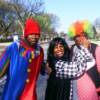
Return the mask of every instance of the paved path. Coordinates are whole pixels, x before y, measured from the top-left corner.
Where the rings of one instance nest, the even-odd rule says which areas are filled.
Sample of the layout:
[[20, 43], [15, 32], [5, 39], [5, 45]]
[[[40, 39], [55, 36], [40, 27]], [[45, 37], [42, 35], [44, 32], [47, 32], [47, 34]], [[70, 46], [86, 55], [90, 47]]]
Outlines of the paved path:
[[38, 100], [44, 100], [45, 94], [46, 85], [48, 76], [46, 75], [44, 76], [40, 75], [38, 80], [37, 83], [37, 92]]

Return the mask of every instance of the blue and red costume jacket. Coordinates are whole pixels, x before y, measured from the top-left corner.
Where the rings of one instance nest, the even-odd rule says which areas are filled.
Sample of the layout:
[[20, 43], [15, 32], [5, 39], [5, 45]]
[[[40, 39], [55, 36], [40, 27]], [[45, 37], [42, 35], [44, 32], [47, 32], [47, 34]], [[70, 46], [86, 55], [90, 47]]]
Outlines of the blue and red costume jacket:
[[37, 100], [36, 91], [36, 83], [39, 73], [41, 64], [44, 57], [43, 50], [39, 45], [37, 45], [33, 48], [28, 46], [24, 41], [20, 41], [22, 42], [15, 42], [6, 48], [6, 49], [0, 58], [0, 77], [2, 77], [6, 72], [7, 74], [7, 81], [4, 90], [2, 98], [2, 100]]

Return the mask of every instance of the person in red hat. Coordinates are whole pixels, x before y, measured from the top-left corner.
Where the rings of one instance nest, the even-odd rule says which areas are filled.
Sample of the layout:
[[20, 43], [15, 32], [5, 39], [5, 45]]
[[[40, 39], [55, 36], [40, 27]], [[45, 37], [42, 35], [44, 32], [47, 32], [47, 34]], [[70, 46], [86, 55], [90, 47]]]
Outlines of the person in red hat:
[[36, 91], [36, 83], [41, 67], [40, 67], [44, 57], [43, 49], [41, 47], [38, 43], [38, 41], [40, 37], [40, 27], [39, 23], [35, 20], [31, 18], [28, 18], [26, 21], [24, 31], [24, 38], [19, 41], [17, 41], [13, 43], [9, 46], [6, 49], [2, 55], [0, 59], [0, 77], [1, 77], [7, 73], [7, 81], [4, 90], [2, 98], [2, 100], [37, 100]]

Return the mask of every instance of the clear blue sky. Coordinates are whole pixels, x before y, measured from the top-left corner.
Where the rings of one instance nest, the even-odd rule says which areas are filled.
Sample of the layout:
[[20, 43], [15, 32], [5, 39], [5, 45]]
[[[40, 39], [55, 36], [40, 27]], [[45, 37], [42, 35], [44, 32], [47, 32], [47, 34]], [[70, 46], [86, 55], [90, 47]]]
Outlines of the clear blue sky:
[[82, 20], [87, 19], [91, 22], [94, 22], [95, 19], [100, 17], [100, 0], [45, 0], [45, 6], [46, 12], [55, 14], [55, 15], [59, 17], [60, 21], [60, 24], [57, 30], [59, 32], [63, 31], [66, 32], [67, 32], [67, 30], [70, 24], [75, 21], [78, 20]]

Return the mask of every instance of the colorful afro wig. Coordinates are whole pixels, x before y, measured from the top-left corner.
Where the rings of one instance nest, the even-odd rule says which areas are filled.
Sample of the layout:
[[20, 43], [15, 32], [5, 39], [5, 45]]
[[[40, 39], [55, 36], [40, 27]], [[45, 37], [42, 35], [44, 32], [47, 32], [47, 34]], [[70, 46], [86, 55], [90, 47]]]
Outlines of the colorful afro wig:
[[94, 36], [94, 32], [93, 25], [87, 20], [83, 20], [81, 21], [77, 21], [72, 24], [69, 28], [67, 34], [70, 38], [73, 38], [79, 35], [82, 35], [84, 33], [86, 35], [88, 36], [86, 37], [93, 38]]

